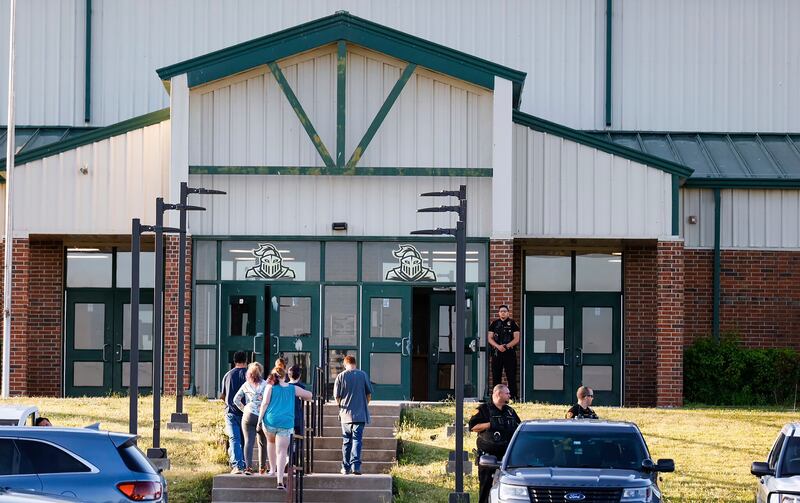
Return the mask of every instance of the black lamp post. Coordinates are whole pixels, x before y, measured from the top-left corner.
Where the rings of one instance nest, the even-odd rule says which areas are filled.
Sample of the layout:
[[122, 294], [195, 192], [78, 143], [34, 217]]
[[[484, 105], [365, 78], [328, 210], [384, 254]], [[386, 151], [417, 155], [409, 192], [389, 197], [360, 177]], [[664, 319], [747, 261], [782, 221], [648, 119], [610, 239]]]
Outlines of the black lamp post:
[[459, 218], [456, 224], [456, 228], [442, 228], [414, 231], [410, 234], [441, 235], [453, 235], [456, 239], [456, 302], [455, 391], [456, 416], [455, 421], [455, 491], [449, 494], [449, 503], [469, 503], [469, 493], [464, 492], [463, 479], [463, 438], [464, 373], [466, 292], [465, 287], [466, 242], [466, 228], [467, 212], [466, 185], [460, 185], [459, 191], [450, 191], [430, 192], [421, 194], [421, 196], [440, 197], [456, 197], [460, 200], [458, 206], [445, 206], [419, 209], [418, 212], [456, 212]]

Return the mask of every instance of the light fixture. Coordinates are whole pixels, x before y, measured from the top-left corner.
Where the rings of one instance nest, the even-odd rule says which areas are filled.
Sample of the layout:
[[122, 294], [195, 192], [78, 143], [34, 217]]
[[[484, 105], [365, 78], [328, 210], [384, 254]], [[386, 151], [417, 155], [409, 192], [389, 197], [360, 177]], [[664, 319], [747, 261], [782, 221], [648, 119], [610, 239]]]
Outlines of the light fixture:
[[346, 231], [348, 227], [347, 222], [333, 222], [332, 225], [332, 230], [335, 231]]
[[693, 215], [689, 215], [691, 216], [688, 216], [688, 223], [692, 225], [698, 224], [697, 223], [697, 217]]

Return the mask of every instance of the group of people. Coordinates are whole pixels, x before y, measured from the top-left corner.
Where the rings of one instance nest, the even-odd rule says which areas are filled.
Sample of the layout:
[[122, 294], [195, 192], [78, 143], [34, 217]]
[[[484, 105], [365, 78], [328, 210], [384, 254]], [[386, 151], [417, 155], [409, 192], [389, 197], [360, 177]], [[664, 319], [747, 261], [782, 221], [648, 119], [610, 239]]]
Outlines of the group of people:
[[[276, 475], [277, 489], [285, 489], [284, 476], [293, 444], [292, 436], [304, 434], [304, 424], [302, 400], [312, 400], [312, 394], [301, 381], [302, 369], [296, 365], [286, 369], [286, 363], [282, 358], [278, 358], [273, 369], [265, 376], [263, 366], [257, 362], [247, 363], [247, 354], [240, 351], [234, 354], [234, 367], [223, 376], [221, 397], [225, 404], [225, 428], [229, 441], [229, 457], [232, 473], [246, 475], [259, 474]], [[344, 358], [344, 371], [337, 376], [334, 385], [334, 396], [339, 407], [343, 443], [342, 450], [343, 455], [341, 473], [360, 475], [363, 431], [370, 420], [368, 406], [372, 393], [372, 388], [367, 374], [357, 368], [355, 358], [349, 355]], [[253, 457], [256, 443], [258, 447], [257, 465]]]

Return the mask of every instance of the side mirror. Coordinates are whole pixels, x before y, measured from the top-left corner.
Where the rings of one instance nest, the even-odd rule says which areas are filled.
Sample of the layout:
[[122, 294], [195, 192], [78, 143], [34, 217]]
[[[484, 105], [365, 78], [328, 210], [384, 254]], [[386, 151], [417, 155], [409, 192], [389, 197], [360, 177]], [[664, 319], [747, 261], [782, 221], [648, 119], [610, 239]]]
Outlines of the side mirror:
[[674, 472], [675, 468], [673, 459], [658, 459], [658, 460], [653, 470], [663, 473], [668, 472]]
[[496, 469], [500, 467], [500, 465], [496, 457], [492, 455], [482, 455], [479, 459], [479, 467], [484, 468], [492, 468]]
[[759, 477], [766, 476], [774, 476], [775, 474], [774, 470], [770, 469], [768, 463], [764, 462], [752, 462], [750, 471], [752, 475]]
[[647, 458], [642, 461], [641, 466], [642, 471], [648, 473], [655, 471], [655, 465], [652, 460], [653, 459]]

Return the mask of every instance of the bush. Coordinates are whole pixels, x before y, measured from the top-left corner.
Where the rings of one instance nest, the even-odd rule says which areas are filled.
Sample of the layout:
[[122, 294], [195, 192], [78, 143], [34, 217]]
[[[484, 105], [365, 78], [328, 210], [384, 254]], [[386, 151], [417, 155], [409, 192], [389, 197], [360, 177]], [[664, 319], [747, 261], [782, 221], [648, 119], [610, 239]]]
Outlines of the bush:
[[752, 406], [775, 405], [790, 405], [794, 403], [797, 386], [800, 379], [800, 354], [790, 349], [755, 349], [742, 347], [734, 336], [724, 336], [720, 342], [716, 342], [710, 338], [702, 338], [695, 341], [692, 346], [686, 349], [684, 356], [684, 390], [686, 401], [714, 405], [743, 405]]

